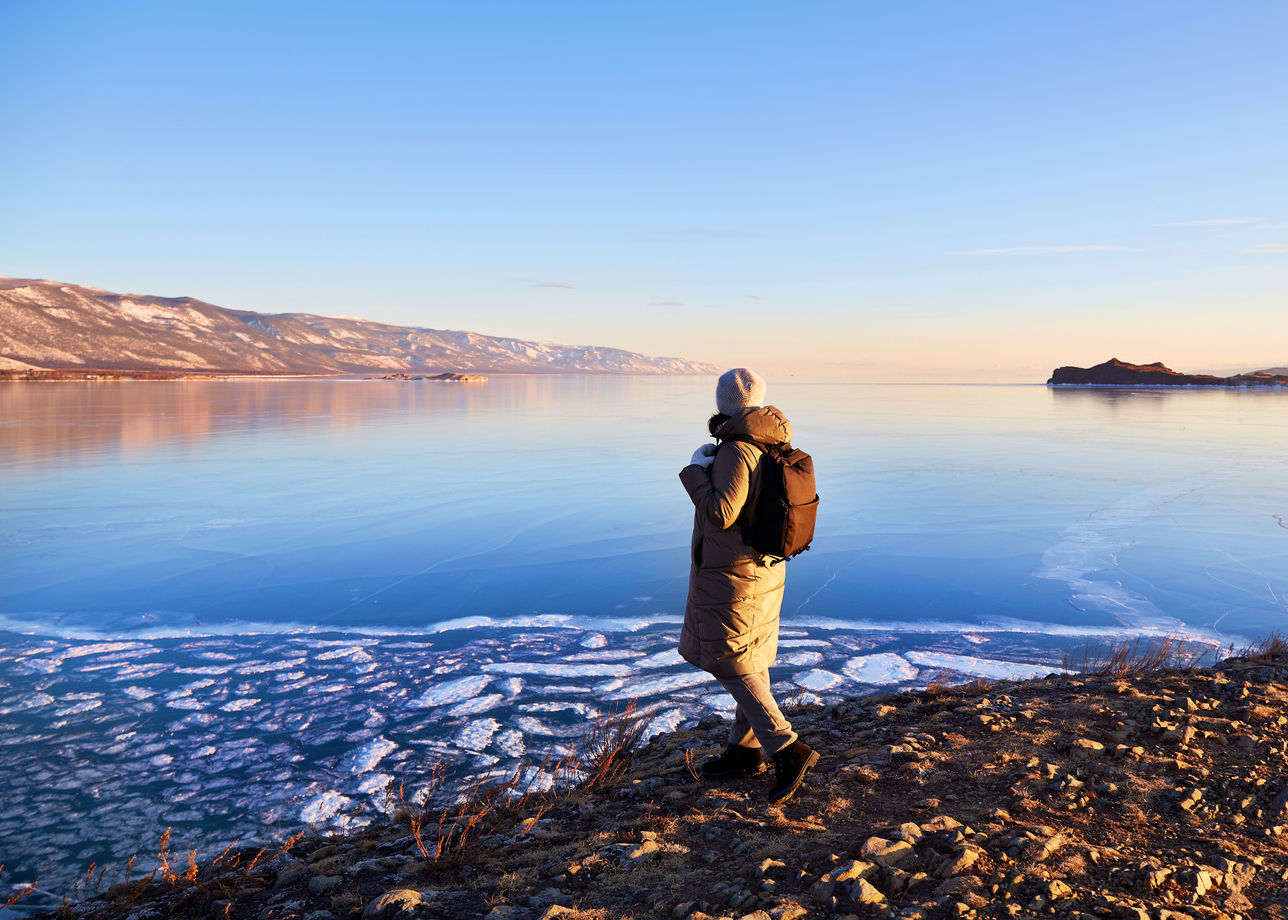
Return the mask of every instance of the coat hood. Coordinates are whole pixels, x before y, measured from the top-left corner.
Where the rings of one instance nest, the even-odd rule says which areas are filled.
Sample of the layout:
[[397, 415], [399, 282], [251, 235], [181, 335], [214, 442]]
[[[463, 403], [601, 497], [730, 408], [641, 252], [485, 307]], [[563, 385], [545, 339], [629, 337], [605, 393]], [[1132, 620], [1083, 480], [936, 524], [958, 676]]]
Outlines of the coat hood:
[[715, 436], [722, 440], [735, 436], [748, 437], [761, 444], [774, 445], [789, 443], [793, 434], [791, 424], [782, 412], [773, 406], [764, 406], [743, 409], [734, 414], [716, 430]]

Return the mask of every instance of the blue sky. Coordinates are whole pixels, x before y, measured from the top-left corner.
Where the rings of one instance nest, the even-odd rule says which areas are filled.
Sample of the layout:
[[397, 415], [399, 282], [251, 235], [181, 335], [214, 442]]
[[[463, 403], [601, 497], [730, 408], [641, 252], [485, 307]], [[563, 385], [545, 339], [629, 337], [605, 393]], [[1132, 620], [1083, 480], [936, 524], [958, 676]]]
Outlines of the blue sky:
[[1280, 3], [380, 3], [22, 3], [0, 2], [0, 272], [203, 300], [262, 312], [307, 311], [577, 343], [598, 343], [806, 375], [888, 378], [930, 371], [957, 377], [1029, 378], [1058, 365], [1119, 357], [1194, 370], [1288, 364], [1288, 5]]

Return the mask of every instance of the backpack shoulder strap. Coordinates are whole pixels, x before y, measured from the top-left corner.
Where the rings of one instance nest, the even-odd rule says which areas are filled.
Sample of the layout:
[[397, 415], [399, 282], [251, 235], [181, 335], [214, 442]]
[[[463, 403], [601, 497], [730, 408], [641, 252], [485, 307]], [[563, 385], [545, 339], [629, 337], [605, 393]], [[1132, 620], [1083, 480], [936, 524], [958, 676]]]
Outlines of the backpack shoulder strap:
[[719, 443], [730, 442], [735, 441], [750, 444], [759, 448], [764, 452], [773, 455], [788, 453], [792, 450], [790, 444], [770, 445], [755, 439], [747, 435], [738, 434], [719, 439]]

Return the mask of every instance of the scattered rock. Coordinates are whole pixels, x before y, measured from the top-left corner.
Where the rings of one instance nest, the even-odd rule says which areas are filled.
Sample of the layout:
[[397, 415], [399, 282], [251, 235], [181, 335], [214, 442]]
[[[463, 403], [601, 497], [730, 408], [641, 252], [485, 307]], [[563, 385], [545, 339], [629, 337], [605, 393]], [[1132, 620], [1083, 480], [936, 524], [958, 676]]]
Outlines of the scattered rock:
[[872, 906], [886, 903], [886, 896], [864, 878], [855, 878], [848, 887], [849, 894], [852, 900], [859, 904]]
[[914, 854], [913, 845], [905, 840], [891, 840], [879, 837], [870, 837], [863, 843], [860, 853], [864, 860], [880, 866], [894, 866], [901, 863]]
[[337, 887], [342, 883], [343, 879], [337, 876], [327, 876], [323, 875], [310, 878], [307, 887], [310, 893], [315, 894], [323, 894]]
[[979, 858], [980, 851], [972, 847], [962, 849], [956, 854], [945, 859], [935, 873], [940, 877], [949, 877], [959, 875], [965, 872], [973, 866]]

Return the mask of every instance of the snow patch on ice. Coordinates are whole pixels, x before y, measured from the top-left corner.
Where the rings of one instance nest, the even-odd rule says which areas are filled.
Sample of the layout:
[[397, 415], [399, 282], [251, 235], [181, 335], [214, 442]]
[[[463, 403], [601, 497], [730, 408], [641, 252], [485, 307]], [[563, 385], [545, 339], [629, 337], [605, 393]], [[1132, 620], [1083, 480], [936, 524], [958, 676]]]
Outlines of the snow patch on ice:
[[391, 775], [383, 773], [373, 773], [363, 779], [355, 788], [355, 793], [371, 795], [381, 793], [386, 789], [393, 778]]
[[475, 752], [480, 752], [484, 750], [500, 728], [500, 724], [496, 719], [486, 718], [473, 721], [462, 728], [456, 735], [456, 743], [460, 748]]
[[448, 711], [449, 716], [456, 717], [475, 715], [488, 711], [503, 701], [505, 697], [499, 693], [481, 695], [465, 701], [455, 706]]
[[349, 804], [349, 798], [335, 791], [329, 790], [315, 796], [301, 808], [300, 819], [308, 824], [313, 825], [321, 824], [336, 816], [339, 812]]
[[346, 766], [351, 773], [364, 773], [372, 771], [383, 759], [398, 748], [397, 744], [381, 736], [377, 736], [364, 744], [351, 753], [346, 762]]
[[892, 684], [917, 677], [917, 669], [902, 656], [892, 653], [878, 653], [870, 655], [859, 656], [851, 659], [843, 666], [842, 671], [845, 676], [857, 682], [878, 685]]
[[713, 679], [705, 672], [693, 669], [686, 671], [667, 675], [649, 680], [627, 682], [621, 689], [605, 690], [603, 697], [608, 700], [617, 700], [629, 698], [641, 698], [707, 684]]
[[843, 678], [839, 675], [829, 671], [818, 669], [813, 669], [796, 675], [793, 679], [798, 686], [815, 691], [823, 691], [831, 688], [842, 682]]
[[459, 703], [473, 697], [490, 684], [492, 679], [485, 675], [473, 675], [444, 682], [430, 689], [413, 701], [413, 705], [424, 708]]
[[496, 736], [495, 743], [496, 749], [507, 756], [514, 758], [522, 757], [525, 752], [524, 736], [521, 731], [514, 729], [507, 729]]
[[631, 667], [626, 665], [584, 663], [580, 664], [563, 664], [551, 662], [490, 662], [483, 665], [483, 670], [491, 673], [540, 675], [546, 677], [618, 676], [625, 676], [631, 674]]
[[1064, 669], [1051, 665], [1037, 665], [943, 653], [911, 651], [906, 653], [908, 660], [925, 667], [950, 670], [978, 677], [999, 680], [1019, 680], [1044, 677], [1051, 672], [1064, 673]]
[[777, 656], [776, 664], [791, 667], [813, 666], [819, 664], [823, 661], [823, 655], [817, 651], [803, 650]]
[[689, 715], [683, 709], [673, 708], [652, 717], [645, 726], [641, 739], [646, 742], [657, 735], [674, 731]]
[[684, 660], [676, 649], [671, 648], [649, 655], [632, 662], [632, 666], [639, 668], [653, 668], [668, 667], [683, 664]]

